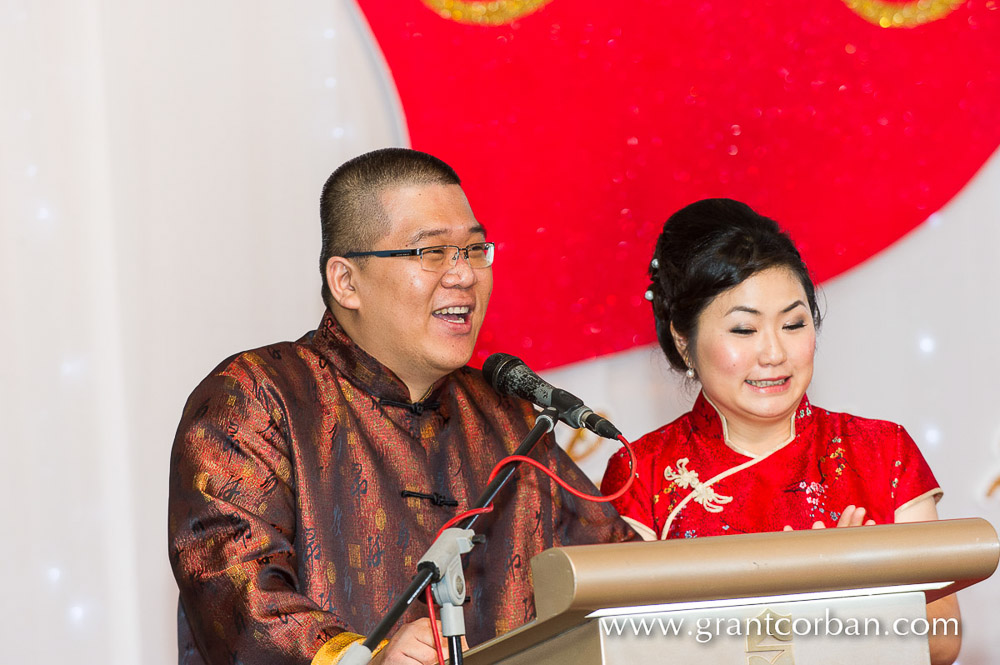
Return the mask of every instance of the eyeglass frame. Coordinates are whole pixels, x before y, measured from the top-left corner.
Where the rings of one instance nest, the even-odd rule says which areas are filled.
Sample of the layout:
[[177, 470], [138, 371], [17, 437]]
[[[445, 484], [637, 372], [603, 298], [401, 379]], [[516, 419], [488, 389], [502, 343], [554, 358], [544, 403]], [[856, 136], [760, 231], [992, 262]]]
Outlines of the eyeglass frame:
[[360, 252], [354, 251], [343, 254], [343, 258], [369, 257], [387, 258], [417, 256], [421, 261], [421, 268], [428, 272], [440, 272], [436, 270], [425, 268], [422, 259], [422, 254], [427, 251], [448, 248], [454, 248], [456, 252], [451, 260], [451, 264], [448, 270], [452, 269], [458, 264], [458, 255], [462, 254], [472, 270], [490, 268], [494, 261], [492, 255], [489, 264], [480, 268], [473, 267], [469, 261], [469, 248], [476, 245], [482, 245], [487, 248], [487, 255], [495, 254], [496, 244], [490, 241], [482, 241], [468, 244], [464, 248], [456, 245], [437, 245], [411, 249], [385, 250], [377, 250]]

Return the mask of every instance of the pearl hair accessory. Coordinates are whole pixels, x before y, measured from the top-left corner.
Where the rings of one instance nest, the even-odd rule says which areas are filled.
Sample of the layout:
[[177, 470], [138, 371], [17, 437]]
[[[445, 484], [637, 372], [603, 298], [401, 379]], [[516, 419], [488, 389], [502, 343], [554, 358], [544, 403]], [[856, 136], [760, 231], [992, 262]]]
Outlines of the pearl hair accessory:
[[644, 296], [647, 301], [652, 301], [654, 296], [652, 290], [651, 289], [647, 290], [646, 289]]
[[658, 259], [654, 258], [653, 258], [650, 263], [650, 268], [653, 269], [658, 269], [659, 265]]

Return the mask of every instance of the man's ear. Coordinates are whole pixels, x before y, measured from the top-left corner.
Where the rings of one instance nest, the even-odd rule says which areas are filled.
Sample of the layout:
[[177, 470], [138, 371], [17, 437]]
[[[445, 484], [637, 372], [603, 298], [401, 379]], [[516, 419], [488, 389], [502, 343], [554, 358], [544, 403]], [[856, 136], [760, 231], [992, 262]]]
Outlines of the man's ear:
[[359, 276], [357, 265], [342, 257], [335, 256], [328, 259], [325, 269], [325, 278], [332, 297], [339, 306], [346, 309], [355, 310], [360, 308], [360, 297], [356, 288]]

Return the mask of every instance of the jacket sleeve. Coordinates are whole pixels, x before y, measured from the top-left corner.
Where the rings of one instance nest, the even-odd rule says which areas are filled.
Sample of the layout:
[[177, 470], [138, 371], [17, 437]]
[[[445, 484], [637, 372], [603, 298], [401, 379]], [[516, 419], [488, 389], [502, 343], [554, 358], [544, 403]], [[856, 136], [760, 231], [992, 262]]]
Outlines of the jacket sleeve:
[[251, 369], [235, 363], [205, 379], [190, 397], [176, 435], [171, 456], [168, 531], [170, 561], [180, 592], [181, 620], [186, 622], [203, 661], [208, 664], [283, 665], [336, 662], [342, 650], [362, 637], [349, 632], [311, 599], [300, 593], [297, 575], [297, 560], [309, 552], [296, 552], [296, 495], [284, 411], [276, 392], [267, 388]]

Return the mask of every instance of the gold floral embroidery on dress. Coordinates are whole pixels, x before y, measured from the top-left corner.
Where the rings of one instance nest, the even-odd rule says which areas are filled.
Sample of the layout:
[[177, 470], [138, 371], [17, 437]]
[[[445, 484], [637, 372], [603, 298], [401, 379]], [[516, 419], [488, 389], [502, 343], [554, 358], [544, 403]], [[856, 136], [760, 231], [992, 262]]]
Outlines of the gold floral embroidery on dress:
[[461, 0], [422, 0], [425, 4], [443, 18], [461, 23], [498, 26], [509, 23], [521, 17], [534, 12], [550, 2], [552, 0], [503, 0], [483, 1]]
[[[845, 455], [845, 448], [838, 446], [828, 455], [820, 457], [820, 466], [829, 461], [834, 466], [833, 471], [834, 475], [839, 479], [842, 475], [847, 466]], [[841, 437], [836, 437], [831, 440], [831, 444], [837, 444], [842, 443]]]
[[701, 482], [697, 471], [687, 469], [689, 458], [679, 458], [677, 462], [677, 472], [669, 464], [664, 471], [665, 479], [674, 483], [681, 489], [692, 488], [694, 501], [701, 504], [706, 511], [714, 513], [722, 512], [724, 504], [730, 503], [734, 497], [717, 494], [713, 488]]
[[884, 28], [912, 28], [944, 18], [950, 14], [963, 4], [965, 0], [919, 0], [908, 2], [893, 2], [882, 0], [843, 0], [846, 6], [862, 18], [869, 22]]

